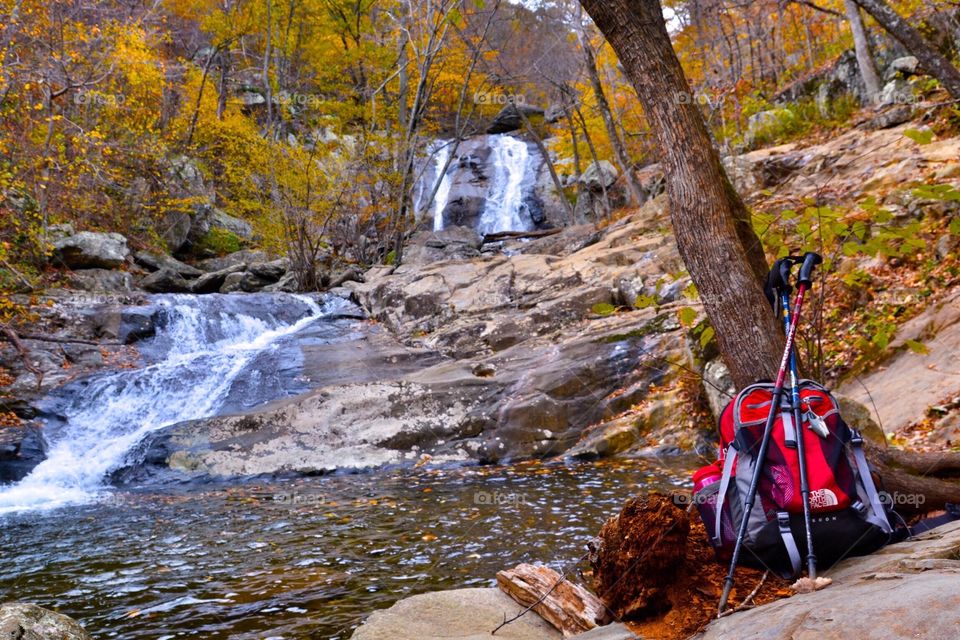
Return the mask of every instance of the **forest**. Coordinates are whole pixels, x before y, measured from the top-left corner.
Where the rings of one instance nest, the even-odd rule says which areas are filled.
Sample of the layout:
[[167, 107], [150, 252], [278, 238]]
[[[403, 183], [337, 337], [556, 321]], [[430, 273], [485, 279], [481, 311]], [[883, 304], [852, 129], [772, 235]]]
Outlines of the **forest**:
[[800, 627], [827, 638], [868, 636], [881, 618], [888, 637], [954, 637], [960, 608], [952, 581], [960, 551], [960, 258], [960, 2], [946, 0], [0, 0], [0, 556], [0, 636], [13, 628], [40, 638], [428, 638], [792, 638]]

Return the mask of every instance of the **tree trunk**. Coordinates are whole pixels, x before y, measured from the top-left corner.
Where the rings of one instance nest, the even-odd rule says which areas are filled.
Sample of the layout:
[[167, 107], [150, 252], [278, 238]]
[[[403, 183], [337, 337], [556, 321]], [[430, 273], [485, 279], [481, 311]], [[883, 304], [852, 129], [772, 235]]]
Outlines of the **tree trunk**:
[[846, 13], [853, 37], [859, 70], [865, 85], [867, 102], [874, 103], [879, 95], [881, 87], [874, 60], [870, 47], [864, 23], [857, 3], [852, 0], [845, 0]]
[[[781, 356], [782, 338], [759, 283], [766, 270], [758, 239], [749, 225], [748, 213], [725, 175], [694, 100], [685, 99], [690, 91], [669, 40], [659, 3], [655, 0], [582, 0], [583, 5], [614, 48], [634, 85], [662, 154], [671, 217], [680, 253], [700, 293], [704, 306], [717, 334], [719, 348], [737, 386], [743, 387], [758, 377], [770, 376]], [[960, 454], [920, 454], [869, 444], [866, 452], [888, 492], [924, 497], [923, 504], [897, 504], [900, 513], [941, 508], [945, 502], [960, 502]]]
[[880, 26], [901, 43], [911, 54], [917, 58], [925, 71], [938, 80], [954, 99], [960, 100], [960, 71], [955, 67], [928, 42], [924, 38], [919, 32], [900, 16], [883, 0], [855, 0], [855, 2], [876, 20]]
[[635, 88], [662, 155], [671, 218], [680, 253], [704, 303], [705, 310], [716, 333], [719, 348], [737, 386], [742, 387], [762, 377], [772, 377], [781, 358], [782, 334], [763, 294], [761, 283], [766, 276], [767, 266], [761, 243], [751, 226], [749, 213], [727, 178], [695, 100], [686, 99], [692, 94], [668, 36], [659, 1], [653, 0], [581, 0], [584, 7], [613, 47]]
[[598, 73], [595, 54], [589, 40], [581, 27], [577, 34], [584, 57], [585, 67], [592, 86], [595, 99], [606, 129], [611, 146], [620, 169], [624, 173], [624, 177], [632, 202], [636, 205], [643, 204], [643, 194], [632, 168], [632, 163], [626, 150], [625, 146], [616, 129], [611, 110]]

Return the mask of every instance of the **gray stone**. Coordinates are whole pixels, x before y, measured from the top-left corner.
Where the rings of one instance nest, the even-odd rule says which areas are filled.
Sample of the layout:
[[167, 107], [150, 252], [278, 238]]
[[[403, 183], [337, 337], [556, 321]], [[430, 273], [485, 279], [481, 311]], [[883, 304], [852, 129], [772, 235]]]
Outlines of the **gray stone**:
[[845, 560], [828, 573], [833, 583], [821, 591], [795, 596], [731, 615], [711, 623], [701, 635], [695, 636], [700, 640], [793, 640], [811, 638], [822, 640], [845, 640], [849, 638], [869, 638], [877, 640], [898, 640], [916, 637], [944, 639], [955, 638], [960, 627], [960, 559], [960, 523], [956, 522], [932, 530], [910, 541], [888, 546], [869, 556]]
[[155, 293], [178, 293], [189, 292], [191, 289], [191, 283], [184, 279], [180, 274], [173, 270], [168, 268], [164, 268], [150, 274], [140, 280], [139, 285], [144, 290]]
[[498, 134], [511, 132], [523, 128], [524, 124], [524, 116], [529, 119], [544, 115], [544, 110], [530, 105], [522, 104], [508, 104], [502, 108], [500, 112], [496, 115], [487, 130], [487, 134]]
[[121, 312], [119, 329], [117, 333], [118, 340], [125, 345], [153, 336], [156, 331], [157, 308], [150, 306], [142, 306], [140, 307], [126, 307]]
[[204, 204], [198, 207], [193, 217], [188, 238], [188, 245], [195, 247], [202, 243], [206, 236], [213, 231], [218, 230], [231, 233], [243, 242], [253, 239], [253, 230], [250, 223], [230, 215], [208, 204]]
[[191, 212], [182, 210], [170, 210], [163, 213], [158, 231], [160, 236], [166, 245], [168, 250], [175, 253], [180, 253], [187, 245], [192, 224], [193, 217]]
[[76, 233], [74, 226], [69, 223], [64, 223], [62, 224], [51, 225], [47, 230], [48, 241], [54, 242], [75, 235]]
[[257, 250], [241, 250], [221, 257], [206, 259], [197, 263], [197, 266], [204, 271], [211, 272], [215, 272], [220, 271], [229, 267], [234, 267], [238, 265], [243, 265], [245, 270], [250, 264], [267, 262], [269, 259], [265, 252]]
[[571, 640], [637, 640], [640, 638], [631, 631], [625, 624], [618, 622], [595, 628], [589, 631], [572, 636], [570, 636]]
[[594, 191], [600, 191], [613, 185], [620, 173], [611, 162], [604, 160], [598, 162], [592, 162], [583, 172], [579, 181], [589, 190]]
[[956, 245], [955, 237], [952, 234], [946, 233], [940, 236], [936, 241], [935, 250], [937, 258], [942, 260], [952, 254]]
[[236, 217], [230, 215], [218, 209], [212, 209], [210, 216], [210, 223], [211, 229], [219, 228], [227, 231], [245, 240], [249, 240], [253, 238], [253, 229], [250, 223]]
[[233, 274], [246, 271], [246, 263], [240, 263], [224, 267], [217, 271], [206, 273], [190, 283], [190, 292], [200, 294], [216, 292], [222, 287], [226, 278]]
[[248, 270], [253, 274], [258, 277], [273, 283], [277, 282], [289, 269], [289, 261], [285, 258], [281, 258], [276, 260], [268, 262], [256, 262], [250, 264]]
[[292, 271], [287, 271], [278, 281], [263, 288], [263, 292], [283, 292], [294, 293], [300, 291], [299, 283], [297, 275]]
[[735, 387], [728, 368], [720, 358], [709, 361], [704, 368], [703, 379], [703, 386], [713, 417], [719, 418], [720, 414], [735, 392]]
[[97, 268], [113, 269], [123, 265], [129, 253], [127, 245], [127, 240], [123, 235], [116, 233], [102, 233], [83, 231], [71, 236], [53, 242], [53, 255], [54, 261], [72, 269]]
[[916, 100], [911, 86], [907, 81], [900, 78], [896, 78], [886, 83], [882, 89], [879, 99], [879, 104], [883, 106], [896, 105], [894, 104], [905, 105], [913, 104]]
[[158, 271], [164, 268], [171, 270], [186, 278], [194, 278], [203, 274], [203, 271], [180, 261], [171, 256], [144, 251], [140, 251], [134, 254], [134, 259], [136, 263], [152, 271]]
[[553, 103], [549, 105], [544, 114], [544, 121], [551, 124], [558, 122], [564, 118], [566, 113], [567, 108], [562, 103]]
[[251, 272], [249, 271], [243, 273], [243, 277], [240, 281], [240, 289], [245, 292], [254, 292], [262, 290], [265, 287], [274, 283], [274, 281], [262, 278]]
[[5, 640], [92, 640], [92, 638], [78, 622], [66, 616], [32, 604], [24, 603], [10, 602], [0, 605], [0, 639]]
[[133, 288], [133, 279], [130, 273], [122, 271], [94, 268], [74, 271], [69, 274], [68, 279], [72, 288], [92, 292], [130, 292]]
[[244, 281], [247, 274], [246, 272], [233, 272], [226, 276], [219, 290], [220, 293], [232, 293], [242, 291], [242, 284]]
[[868, 130], [880, 130], [890, 128], [910, 121], [913, 117], [913, 106], [909, 104], [898, 104], [872, 118], [861, 125], [861, 128]]
[[892, 60], [884, 75], [884, 80], [891, 80], [900, 75], [906, 77], [916, 74], [919, 66], [919, 62], [917, 58], [913, 56], [905, 56]]
[[[466, 588], [461, 589], [420, 594], [399, 601], [390, 608], [373, 613], [351, 636], [352, 640], [436, 640], [454, 638], [461, 640], [489, 640], [491, 631], [503, 622], [525, 609], [496, 588]], [[499, 630], [495, 637], [507, 640], [550, 640], [563, 638], [561, 634], [537, 615], [531, 612]]]

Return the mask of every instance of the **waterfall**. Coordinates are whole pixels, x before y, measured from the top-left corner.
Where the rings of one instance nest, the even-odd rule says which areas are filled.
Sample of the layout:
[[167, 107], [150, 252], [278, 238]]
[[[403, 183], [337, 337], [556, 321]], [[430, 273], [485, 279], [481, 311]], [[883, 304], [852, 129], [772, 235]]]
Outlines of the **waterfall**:
[[432, 206], [433, 216], [433, 227], [434, 231], [440, 231], [443, 227], [443, 212], [446, 206], [451, 187], [451, 179], [447, 170], [446, 172], [449, 157], [451, 153], [452, 141], [440, 140], [439, 147], [435, 153], [434, 173], [437, 177], [439, 183], [436, 187], [436, 192]]
[[507, 135], [490, 136], [491, 156], [489, 162], [493, 169], [489, 194], [476, 230], [482, 235], [502, 231], [517, 231], [527, 229], [526, 223], [521, 218], [524, 193], [524, 183], [528, 173], [530, 156], [526, 142]]
[[[418, 217], [426, 221], [428, 214], [434, 231], [440, 231], [451, 218], [458, 224], [471, 226], [482, 234], [504, 231], [519, 231], [531, 229], [536, 224], [529, 202], [540, 202], [536, 191], [538, 175], [544, 160], [539, 152], [528, 143], [510, 134], [477, 135], [461, 140], [456, 146], [456, 157], [449, 163], [454, 147], [454, 140], [436, 140], [428, 146], [414, 194], [414, 199]], [[430, 194], [434, 194], [433, 202], [428, 202]]]
[[[152, 301], [157, 307], [157, 335], [140, 346], [146, 365], [141, 368], [102, 373], [66, 386], [61, 394], [62, 404], [57, 409], [63, 424], [45, 427], [48, 445], [47, 458], [19, 483], [0, 489], [0, 513], [83, 503], [93, 500], [104, 491], [104, 477], [124, 463], [127, 455], [148, 433], [177, 422], [214, 416], [223, 406], [234, 384], [259, 373], [249, 370], [258, 356], [278, 347], [279, 342], [324, 315], [324, 309], [310, 297], [285, 294], [253, 294], [245, 296], [213, 295], [204, 296], [176, 295], [155, 296]], [[275, 389], [273, 397], [282, 394], [282, 389]]]

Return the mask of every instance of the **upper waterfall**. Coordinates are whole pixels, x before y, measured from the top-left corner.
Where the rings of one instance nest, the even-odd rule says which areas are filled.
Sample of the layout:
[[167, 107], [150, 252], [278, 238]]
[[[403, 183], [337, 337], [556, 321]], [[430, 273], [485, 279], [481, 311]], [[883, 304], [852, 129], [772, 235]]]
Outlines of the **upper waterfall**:
[[535, 145], [510, 135], [497, 134], [476, 136], [461, 140], [437, 140], [430, 145], [418, 181], [415, 200], [419, 217], [435, 231], [451, 225], [468, 226], [483, 234], [505, 231], [530, 230], [544, 223], [544, 206], [538, 184], [545, 160]]

